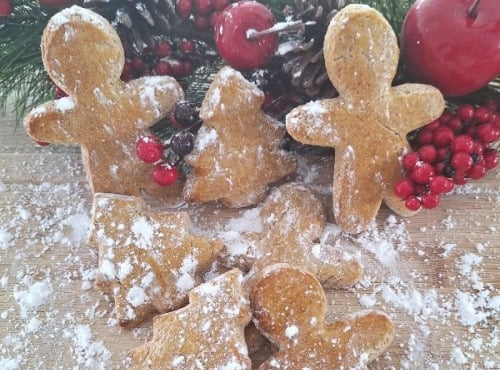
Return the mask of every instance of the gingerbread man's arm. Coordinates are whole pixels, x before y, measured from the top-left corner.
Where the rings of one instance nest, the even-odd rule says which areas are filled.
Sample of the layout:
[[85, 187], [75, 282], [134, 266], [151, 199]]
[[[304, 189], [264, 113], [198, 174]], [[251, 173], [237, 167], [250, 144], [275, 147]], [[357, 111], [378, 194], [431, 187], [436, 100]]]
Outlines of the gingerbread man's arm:
[[441, 115], [445, 107], [444, 99], [439, 90], [429, 85], [417, 84], [405, 84], [394, 87], [391, 91], [392, 104], [391, 109], [390, 129], [396, 133], [401, 137], [405, 138], [406, 134], [429, 123]]
[[36, 141], [64, 144], [77, 144], [77, 133], [72, 127], [72, 123], [75, 118], [74, 112], [75, 102], [71, 97], [64, 97], [57, 100], [47, 102], [33, 109], [25, 118], [23, 124], [28, 135]]
[[151, 77], [151, 76], [133, 80], [126, 84], [126, 91], [130, 91], [132, 95], [138, 97], [139, 100], [136, 104], [134, 101], [134, 107], [141, 112], [137, 116], [141, 118], [135, 122], [137, 128], [145, 129], [151, 126], [168, 113], [173, 110], [176, 103], [184, 98], [184, 94], [182, 88], [174, 78], [167, 76], [161, 76]]
[[286, 117], [286, 127], [289, 134], [297, 140], [305, 144], [329, 147], [335, 147], [342, 141], [340, 129], [338, 131], [338, 124], [342, 124], [342, 122], [351, 122], [345, 120], [347, 112], [343, 105], [343, 101], [339, 99], [330, 99], [332, 100], [314, 101], [307, 103], [292, 110]]

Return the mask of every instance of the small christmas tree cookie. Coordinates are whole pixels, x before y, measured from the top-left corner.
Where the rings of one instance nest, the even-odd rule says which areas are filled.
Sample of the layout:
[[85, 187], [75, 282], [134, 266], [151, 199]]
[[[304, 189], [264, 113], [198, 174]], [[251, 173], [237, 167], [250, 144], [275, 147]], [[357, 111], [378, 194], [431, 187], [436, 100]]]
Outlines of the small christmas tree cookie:
[[204, 202], [219, 200], [228, 207], [242, 207], [258, 203], [265, 195], [268, 184], [274, 182], [295, 171], [296, 162], [293, 156], [279, 148], [286, 131], [283, 125], [261, 111], [264, 95], [257, 87], [245, 79], [240, 73], [229, 67], [224, 67], [217, 75], [209, 88], [202, 105], [200, 113], [203, 124], [197, 135], [193, 152], [184, 158], [186, 162], [192, 167], [187, 179], [184, 190], [185, 199], [194, 202]]
[[146, 344], [131, 351], [130, 355], [134, 369], [227, 369], [251, 370], [251, 364], [244, 335], [244, 329], [251, 319], [251, 314], [248, 300], [241, 286], [242, 277], [240, 270], [234, 269], [216, 278], [193, 289], [189, 295], [189, 305], [179, 310], [155, 317], [153, 324], [153, 339]]
[[310, 102], [291, 111], [286, 118], [287, 130], [294, 138], [304, 143], [335, 148], [335, 159], [333, 189], [333, 211], [337, 224], [350, 233], [356, 233], [366, 229], [375, 218], [382, 201], [395, 211], [404, 215], [412, 214], [393, 193], [393, 185], [401, 176], [402, 170], [399, 159], [409, 147], [406, 137], [407, 133], [439, 117], [444, 108], [444, 101], [440, 92], [431, 86], [416, 84], [405, 84], [391, 88], [391, 83], [396, 73], [399, 56], [397, 38], [388, 22], [375, 10], [365, 5], [348, 5], [333, 18], [326, 33], [324, 47], [325, 60], [328, 76], [339, 93], [338, 98]]

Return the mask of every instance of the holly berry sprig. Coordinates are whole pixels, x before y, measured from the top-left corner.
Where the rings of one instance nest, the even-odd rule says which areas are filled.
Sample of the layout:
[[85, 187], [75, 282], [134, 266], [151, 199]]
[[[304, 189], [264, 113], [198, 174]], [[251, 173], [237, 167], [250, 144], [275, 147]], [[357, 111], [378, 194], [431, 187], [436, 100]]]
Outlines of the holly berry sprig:
[[500, 139], [500, 101], [488, 101], [481, 106], [474, 106], [470, 104], [461, 104], [455, 111], [445, 110], [441, 117], [409, 135], [409, 140], [413, 150], [402, 157], [402, 165], [407, 175], [393, 186], [395, 194], [404, 200], [407, 208], [414, 211], [424, 208], [431, 209], [438, 206], [441, 195], [451, 192], [456, 185], [463, 185], [470, 179], [480, 179], [490, 170], [496, 167], [498, 163], [498, 151], [494, 147], [494, 143]]
[[136, 154], [141, 161], [155, 165], [152, 170], [151, 177], [152, 181], [161, 186], [166, 186], [174, 184], [177, 180], [179, 176], [179, 168], [182, 162], [182, 158], [193, 150], [195, 134], [201, 124], [197, 109], [192, 106], [189, 102], [184, 101], [176, 104], [173, 111], [169, 117], [169, 122], [174, 132], [167, 140], [163, 140], [156, 135], [152, 134], [146, 135], [139, 138], [136, 143]]

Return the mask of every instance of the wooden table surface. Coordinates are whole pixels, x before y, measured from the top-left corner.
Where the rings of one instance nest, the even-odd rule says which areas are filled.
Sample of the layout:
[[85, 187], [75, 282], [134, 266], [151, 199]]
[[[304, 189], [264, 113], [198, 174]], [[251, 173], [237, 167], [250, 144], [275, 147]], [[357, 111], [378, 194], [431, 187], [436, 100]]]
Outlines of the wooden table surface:
[[[0, 120], [0, 369], [123, 369], [127, 351], [151, 337], [151, 319], [134, 330], [121, 329], [116, 325], [112, 298], [93, 289], [98, 254], [86, 246], [86, 234], [90, 221], [91, 194], [85, 179], [78, 149], [59, 146], [36, 147], [21, 128], [9, 114]], [[370, 369], [500, 369], [498, 336], [500, 268], [500, 174], [497, 168], [482, 180], [470, 184], [443, 198], [438, 209], [422, 212], [409, 219], [400, 218], [383, 207], [372, 230], [350, 239], [340, 236], [331, 219], [324, 236], [356, 256], [365, 266], [365, 277], [352, 289], [327, 291], [329, 321], [345, 313], [368, 308], [384, 310], [394, 321], [397, 333], [389, 350], [370, 365]], [[329, 205], [332, 172], [331, 159], [313, 158], [301, 160], [298, 178], [308, 184]], [[240, 217], [241, 212], [219, 208], [215, 214], [213, 206], [193, 207], [193, 219], [199, 228], [227, 228], [232, 218]]]

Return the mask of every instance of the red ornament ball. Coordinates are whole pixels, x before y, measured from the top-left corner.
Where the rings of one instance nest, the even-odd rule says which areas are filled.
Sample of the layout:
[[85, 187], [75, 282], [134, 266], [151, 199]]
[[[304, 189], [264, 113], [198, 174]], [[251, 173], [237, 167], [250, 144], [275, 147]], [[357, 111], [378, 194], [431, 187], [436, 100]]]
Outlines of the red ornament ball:
[[220, 14], [215, 25], [214, 32], [214, 36], [217, 49], [222, 58], [235, 69], [244, 70], [250, 70], [264, 66], [268, 60], [276, 51], [278, 44], [278, 37], [277, 33], [273, 33], [254, 37], [250, 36], [252, 31], [262, 31], [270, 28], [274, 26], [276, 22], [271, 10], [262, 4], [255, 1], [240, 1], [225, 8]]

